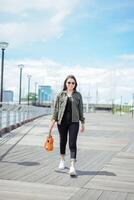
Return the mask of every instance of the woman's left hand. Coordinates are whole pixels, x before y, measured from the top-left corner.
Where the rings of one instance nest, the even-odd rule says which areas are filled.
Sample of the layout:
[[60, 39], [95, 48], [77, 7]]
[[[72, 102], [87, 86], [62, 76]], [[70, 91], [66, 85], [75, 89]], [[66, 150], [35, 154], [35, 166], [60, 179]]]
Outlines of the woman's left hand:
[[85, 128], [85, 125], [82, 123], [81, 125], [80, 132], [84, 132]]

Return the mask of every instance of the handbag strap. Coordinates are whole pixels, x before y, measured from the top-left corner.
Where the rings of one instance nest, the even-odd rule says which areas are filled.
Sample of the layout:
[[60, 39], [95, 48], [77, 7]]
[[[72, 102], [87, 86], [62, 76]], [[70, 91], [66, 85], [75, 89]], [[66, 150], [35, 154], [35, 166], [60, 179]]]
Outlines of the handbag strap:
[[49, 133], [49, 137], [52, 136], [52, 131], [50, 129]]

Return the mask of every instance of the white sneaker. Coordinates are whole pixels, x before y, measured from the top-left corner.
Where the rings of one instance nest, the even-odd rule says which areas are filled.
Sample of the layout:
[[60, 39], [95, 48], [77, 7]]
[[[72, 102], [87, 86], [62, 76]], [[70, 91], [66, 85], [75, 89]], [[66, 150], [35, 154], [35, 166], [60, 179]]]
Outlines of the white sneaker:
[[69, 172], [70, 176], [76, 176], [77, 174], [75, 169], [74, 166], [70, 166], [70, 168]]
[[65, 169], [65, 161], [63, 160], [61, 160], [59, 166], [59, 168], [60, 170]]

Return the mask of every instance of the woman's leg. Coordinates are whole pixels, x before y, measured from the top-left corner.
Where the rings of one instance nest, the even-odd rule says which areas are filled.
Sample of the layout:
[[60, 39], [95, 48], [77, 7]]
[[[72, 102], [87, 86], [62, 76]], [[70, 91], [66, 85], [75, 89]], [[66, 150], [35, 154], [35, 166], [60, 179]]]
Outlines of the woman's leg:
[[60, 138], [60, 151], [61, 159], [59, 164], [59, 168], [60, 170], [65, 169], [65, 158], [66, 148], [67, 138], [68, 128], [64, 125], [58, 125], [59, 134]]
[[58, 125], [58, 129], [60, 138], [60, 151], [61, 157], [65, 157], [64, 156], [66, 152], [66, 149], [67, 139], [68, 127], [64, 125]]
[[76, 160], [77, 148], [77, 137], [79, 129], [79, 122], [75, 122], [77, 123], [71, 123], [69, 127], [69, 141], [70, 155], [71, 160]]
[[69, 129], [69, 141], [70, 155], [71, 161], [70, 168], [69, 172], [70, 176], [76, 176], [77, 174], [76, 175], [75, 165], [77, 150], [77, 137], [79, 129], [79, 121], [78, 123], [74, 123], [70, 124]]

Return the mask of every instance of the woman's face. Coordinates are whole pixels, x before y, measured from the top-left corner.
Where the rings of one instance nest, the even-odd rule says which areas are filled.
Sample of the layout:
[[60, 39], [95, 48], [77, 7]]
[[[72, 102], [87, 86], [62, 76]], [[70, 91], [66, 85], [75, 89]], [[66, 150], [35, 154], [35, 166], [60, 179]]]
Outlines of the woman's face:
[[67, 91], [68, 90], [73, 91], [75, 87], [75, 80], [71, 78], [68, 78], [66, 82]]

